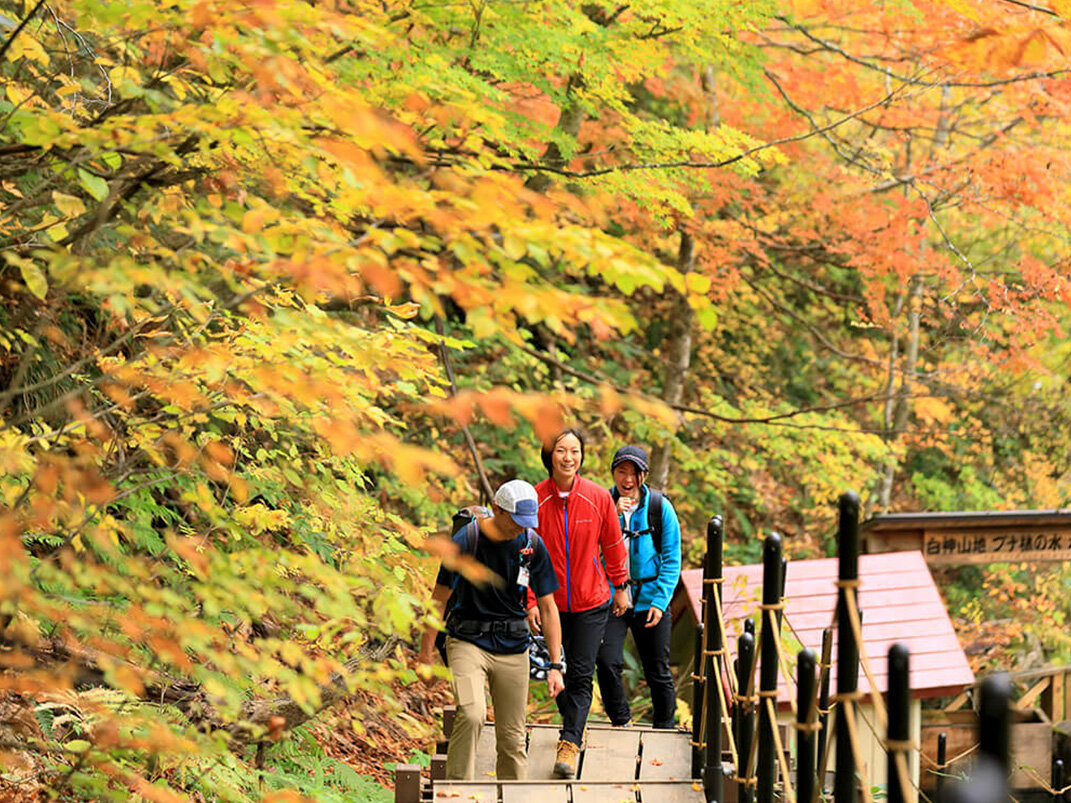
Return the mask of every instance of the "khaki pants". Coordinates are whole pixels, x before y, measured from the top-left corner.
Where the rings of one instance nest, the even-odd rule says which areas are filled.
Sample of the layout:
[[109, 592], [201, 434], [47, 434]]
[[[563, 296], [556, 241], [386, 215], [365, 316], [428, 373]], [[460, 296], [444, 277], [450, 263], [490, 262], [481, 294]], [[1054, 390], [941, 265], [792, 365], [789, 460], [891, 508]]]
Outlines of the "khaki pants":
[[503, 780], [521, 780], [526, 778], [527, 768], [525, 721], [529, 678], [529, 653], [502, 655], [490, 653], [468, 642], [449, 637], [446, 646], [448, 661], [452, 673], [457, 712], [449, 739], [446, 769], [446, 779], [469, 780], [474, 778], [477, 746], [486, 716], [485, 682], [489, 683], [494, 709], [497, 753], [496, 768], [497, 778]]

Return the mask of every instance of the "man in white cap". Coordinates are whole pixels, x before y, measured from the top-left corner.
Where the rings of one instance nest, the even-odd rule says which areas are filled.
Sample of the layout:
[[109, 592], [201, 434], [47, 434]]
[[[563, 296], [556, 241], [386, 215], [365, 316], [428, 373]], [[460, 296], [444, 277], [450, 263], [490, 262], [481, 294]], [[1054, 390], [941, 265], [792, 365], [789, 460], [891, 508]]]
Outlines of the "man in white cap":
[[[452, 537], [460, 553], [470, 554], [494, 574], [492, 582], [477, 585], [458, 573], [441, 566], [431, 598], [441, 616], [450, 602], [446, 623], [446, 657], [452, 673], [457, 712], [449, 741], [446, 770], [447, 779], [473, 779], [477, 745], [486, 715], [485, 682], [489, 683], [494, 708], [497, 752], [496, 776], [501, 780], [525, 779], [527, 772], [525, 719], [529, 678], [529, 632], [526, 615], [527, 590], [531, 588], [541, 614], [544, 635], [551, 659], [547, 679], [549, 695], [555, 696], [563, 689], [560, 622], [553, 594], [559, 585], [550, 558], [540, 537], [532, 531], [538, 526], [538, 497], [532, 485], [517, 479], [504, 483], [495, 494], [490, 518], [474, 519]], [[432, 664], [437, 627], [429, 626], [423, 635], [419, 660]]]

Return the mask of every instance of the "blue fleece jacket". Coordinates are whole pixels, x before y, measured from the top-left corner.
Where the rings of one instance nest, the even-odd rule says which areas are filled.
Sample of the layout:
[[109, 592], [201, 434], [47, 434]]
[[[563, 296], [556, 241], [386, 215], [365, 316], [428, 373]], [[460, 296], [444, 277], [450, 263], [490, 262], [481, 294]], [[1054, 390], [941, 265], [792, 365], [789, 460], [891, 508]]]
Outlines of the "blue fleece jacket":
[[[669, 499], [663, 496], [662, 513], [662, 540], [660, 553], [655, 552], [652, 534], [648, 532], [627, 538], [630, 578], [634, 581], [641, 581], [640, 586], [632, 588], [633, 606], [638, 612], [654, 607], [665, 612], [668, 608], [679, 578], [681, 567], [681, 533], [678, 517]], [[648, 486], [644, 483], [641, 487], [640, 503], [631, 513], [626, 523], [625, 516], [619, 516], [622, 530], [640, 531], [649, 530], [648, 519], [648, 504], [650, 496]]]

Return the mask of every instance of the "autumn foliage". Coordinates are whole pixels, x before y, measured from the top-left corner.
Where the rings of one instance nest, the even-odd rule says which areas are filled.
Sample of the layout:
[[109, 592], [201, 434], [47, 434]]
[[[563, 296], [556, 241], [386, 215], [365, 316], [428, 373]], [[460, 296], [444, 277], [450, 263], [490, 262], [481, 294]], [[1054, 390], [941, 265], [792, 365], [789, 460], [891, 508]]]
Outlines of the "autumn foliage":
[[[539, 476], [538, 441], [565, 421], [580, 420], [592, 434], [586, 473], [603, 481], [605, 458], [625, 438], [656, 447], [668, 490], [694, 534], [713, 511], [726, 514], [735, 558], [754, 555], [757, 533], [776, 525], [797, 555], [826, 549], [836, 494], [856, 487], [873, 510], [1056, 507], [1068, 504], [1068, 150], [1068, 10], [950, 1], [854, 4], [643, 0], [640, 4], [195, 1], [18, 0], [0, 9], [0, 659], [2, 795], [94, 799], [254, 799], [281, 789], [327, 798], [356, 780], [313, 781], [283, 772], [271, 760], [308, 720], [355, 690], [383, 696], [389, 717], [392, 681], [416, 679], [401, 648], [422, 620], [430, 567], [424, 540], [488, 481]], [[982, 621], [970, 589], [981, 590], [1010, 618], [1029, 615], [1014, 571], [963, 579], [963, 620]], [[1058, 634], [1067, 616], [1067, 571], [1055, 569], [1030, 591], [1045, 599], [1047, 657], [1071, 656]]]

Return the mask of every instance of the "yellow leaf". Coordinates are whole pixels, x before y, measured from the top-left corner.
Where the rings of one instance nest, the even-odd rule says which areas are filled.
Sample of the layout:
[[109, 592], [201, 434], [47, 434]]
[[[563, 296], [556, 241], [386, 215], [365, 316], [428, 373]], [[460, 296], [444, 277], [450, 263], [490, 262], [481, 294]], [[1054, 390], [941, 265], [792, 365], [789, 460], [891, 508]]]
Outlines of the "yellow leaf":
[[47, 232], [53, 242], [58, 242], [67, 237], [68, 231], [65, 222], [61, 221], [48, 227]]
[[86, 213], [86, 204], [81, 202], [81, 198], [77, 198], [72, 195], [65, 195], [62, 193], [52, 193], [52, 200], [56, 205], [57, 209], [68, 217], [77, 217], [78, 215]]
[[1059, 16], [1065, 20], [1071, 20], [1071, 0], [1053, 0], [1049, 4], [1051, 7]]
[[113, 68], [110, 72], [111, 80], [122, 89], [125, 85], [130, 84], [134, 86], [140, 86], [141, 82], [141, 75], [136, 69], [128, 66], [120, 66]]
[[527, 250], [525, 242], [521, 239], [511, 234], [506, 234], [503, 240], [503, 249], [507, 255], [514, 260], [519, 260], [526, 254]]
[[49, 65], [50, 61], [48, 54], [39, 42], [31, 35], [27, 32], [23, 32], [14, 42], [11, 47], [8, 55], [9, 59], [13, 62], [23, 57], [46, 66]]
[[272, 211], [268, 206], [248, 210], [243, 217], [241, 226], [244, 233], [248, 234], [260, 232], [263, 228]]
[[14, 83], [8, 83], [6, 90], [6, 95], [9, 101], [17, 106], [21, 104], [33, 95], [32, 91]]
[[186, 98], [187, 94], [185, 83], [179, 78], [173, 75], [164, 78], [164, 83], [170, 86], [178, 100], [183, 100]]
[[685, 280], [686, 285], [691, 292], [698, 294], [706, 294], [709, 290], [711, 285], [711, 281], [709, 277], [698, 273], [686, 273]]
[[945, 4], [961, 15], [976, 22], [980, 19], [977, 9], [973, 8], [971, 4], [962, 0], [945, 0]]
[[922, 398], [915, 401], [914, 411], [916, 415], [921, 421], [928, 422], [946, 423], [952, 420], [953, 416], [953, 409], [948, 403], [940, 399], [934, 398]]
[[48, 283], [46, 278], [42, 271], [33, 263], [27, 260], [19, 260], [19, 267], [22, 278], [30, 292], [39, 299], [43, 300], [47, 294], [48, 290]]

